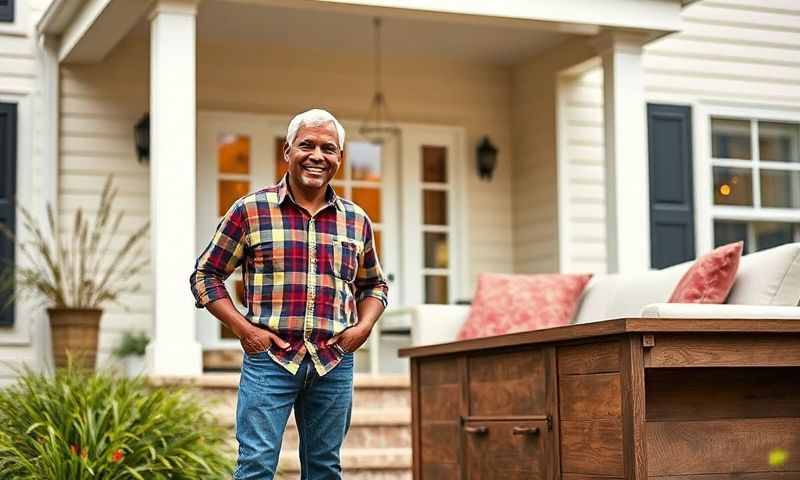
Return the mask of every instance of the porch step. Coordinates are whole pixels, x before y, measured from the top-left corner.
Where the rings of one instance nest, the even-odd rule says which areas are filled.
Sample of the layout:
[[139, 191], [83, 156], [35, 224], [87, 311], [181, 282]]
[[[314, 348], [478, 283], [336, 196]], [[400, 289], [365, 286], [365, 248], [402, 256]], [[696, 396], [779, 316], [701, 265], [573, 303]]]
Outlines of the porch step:
[[[354, 395], [351, 425], [342, 450], [342, 460], [347, 480], [411, 480], [410, 380], [408, 375], [374, 375], [357, 373], [354, 376]], [[239, 373], [206, 373], [199, 377], [185, 378], [150, 378], [152, 384], [164, 386], [179, 386], [197, 390], [221, 424], [231, 429], [231, 451], [234, 456], [237, 448], [234, 434], [235, 414], [239, 377]], [[299, 463], [297, 451], [299, 440], [293, 413], [286, 427], [280, 464], [280, 471], [284, 476], [279, 478], [293, 479], [299, 477]]]

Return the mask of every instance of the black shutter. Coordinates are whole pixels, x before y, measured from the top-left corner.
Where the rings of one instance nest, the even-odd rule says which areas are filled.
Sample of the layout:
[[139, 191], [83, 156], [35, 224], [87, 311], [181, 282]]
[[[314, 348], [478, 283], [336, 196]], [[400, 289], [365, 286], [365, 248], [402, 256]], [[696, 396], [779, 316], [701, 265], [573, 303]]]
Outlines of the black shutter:
[[[14, 205], [16, 185], [17, 125], [17, 109], [16, 104], [0, 103], [0, 222], [14, 233], [15, 227], [15, 205]], [[0, 268], [4, 269], [14, 263], [14, 244], [4, 235], [0, 235]], [[14, 321], [14, 308], [13, 304], [5, 308], [1, 308], [6, 304], [7, 299], [4, 295], [0, 300], [0, 325], [12, 325]]]
[[0, 0], [0, 21], [5, 22], [13, 22], [15, 15], [15, 0]]
[[691, 130], [691, 111], [689, 107], [668, 105], [647, 104], [648, 132], [650, 207], [651, 264], [653, 268], [662, 268], [695, 258], [693, 191]]

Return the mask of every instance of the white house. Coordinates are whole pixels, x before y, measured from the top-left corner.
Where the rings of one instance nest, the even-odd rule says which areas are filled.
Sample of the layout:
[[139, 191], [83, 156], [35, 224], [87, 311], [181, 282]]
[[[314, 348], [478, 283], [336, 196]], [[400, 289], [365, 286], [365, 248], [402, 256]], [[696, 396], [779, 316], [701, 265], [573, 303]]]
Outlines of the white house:
[[[0, 10], [0, 220], [13, 225], [13, 197], [38, 213], [51, 201], [64, 225], [80, 205], [92, 209], [107, 175], [113, 173], [121, 194], [115, 207], [125, 209], [128, 229], [151, 220], [150, 269], [141, 276], [146, 289], [125, 299], [130, 309], [107, 309], [101, 328], [101, 364], [126, 329], [147, 329], [154, 338], [149, 355], [150, 372], [166, 375], [193, 375], [202, 372], [204, 351], [239, 348], [206, 312], [195, 310], [187, 283], [194, 260], [209, 239], [220, 215], [237, 196], [275, 181], [282, 167], [276, 154], [291, 115], [314, 105], [328, 108], [343, 120], [350, 136], [345, 167], [335, 183], [338, 192], [363, 205], [375, 220], [394, 311], [419, 303], [449, 303], [469, 298], [478, 272], [635, 271], [675, 263], [735, 239], [745, 239], [749, 251], [800, 239], [800, 5], [796, 0], [568, 0], [562, 1], [304, 0], [2, 0]], [[43, 365], [50, 349], [44, 312], [18, 302], [0, 326], [0, 382], [8, 382], [19, 364]], [[373, 18], [381, 18], [381, 88], [400, 133], [377, 147], [359, 134], [376, 83]], [[479, 177], [475, 152], [484, 135], [498, 148], [497, 167], [490, 179]], [[148, 112], [150, 120], [149, 162], [138, 161], [133, 127]], [[12, 258], [8, 245], [0, 256]]]

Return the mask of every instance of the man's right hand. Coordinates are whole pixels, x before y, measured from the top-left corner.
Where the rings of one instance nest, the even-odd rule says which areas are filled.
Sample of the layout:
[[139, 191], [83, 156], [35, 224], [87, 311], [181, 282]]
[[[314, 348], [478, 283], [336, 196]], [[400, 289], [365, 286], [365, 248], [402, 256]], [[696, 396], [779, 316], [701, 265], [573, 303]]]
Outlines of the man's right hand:
[[281, 349], [285, 349], [289, 348], [290, 344], [271, 332], [266, 330], [254, 327], [248, 329], [246, 333], [240, 338], [240, 342], [245, 353], [252, 355], [265, 351], [274, 343]]

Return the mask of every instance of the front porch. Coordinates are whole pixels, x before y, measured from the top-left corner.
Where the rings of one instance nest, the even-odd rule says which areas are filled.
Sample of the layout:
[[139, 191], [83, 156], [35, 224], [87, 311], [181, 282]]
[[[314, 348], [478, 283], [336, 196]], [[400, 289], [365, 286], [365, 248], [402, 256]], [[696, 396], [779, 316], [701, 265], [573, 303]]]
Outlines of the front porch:
[[[639, 10], [620, 8], [621, 2], [548, 8], [519, 4], [507, 11], [482, 11], [478, 2], [465, 2], [459, 11], [412, 8], [400, 2], [305, 2], [161, 1], [146, 9], [138, 2], [91, 2], [78, 11], [53, 11], [40, 26], [41, 34], [61, 37], [53, 53], [59, 67], [60, 142], [59, 209], [62, 220], [95, 195], [107, 173], [113, 173], [121, 190], [120, 205], [132, 222], [151, 221], [151, 269], [143, 280], [146, 290], [127, 299], [131, 311], [109, 309], [105, 316], [100, 349], [107, 354], [125, 329], [144, 328], [153, 332], [147, 371], [157, 376], [198, 376], [203, 370], [202, 351], [239, 348], [205, 311], [196, 312], [187, 286], [190, 269], [234, 193], [271, 183], [281, 170], [276, 146], [291, 115], [314, 105], [329, 109], [344, 121], [352, 146], [363, 146], [362, 153], [349, 152], [352, 166], [361, 161], [367, 172], [347, 168], [336, 182], [337, 191], [364, 204], [380, 228], [385, 270], [393, 275], [391, 307], [383, 326], [404, 332], [403, 308], [422, 303], [450, 303], [470, 297], [477, 272], [544, 272], [560, 270], [559, 196], [564, 187], [558, 174], [559, 76], [602, 64], [604, 73], [603, 123], [604, 127], [606, 236], [608, 271], [637, 271], [649, 267], [647, 192], [645, 107], [640, 48], [648, 41], [679, 28], [680, 4], [642, 0]], [[368, 145], [357, 133], [373, 92], [372, 17], [384, 18], [383, 90], [402, 135], [370, 157]], [[475, 147], [487, 135], [499, 150], [498, 166], [491, 180], [481, 180], [475, 171]], [[146, 111], [150, 116], [150, 163], [136, 162], [131, 129]], [[224, 150], [247, 144], [246, 170], [224, 170]], [[363, 368], [382, 372], [377, 334]]]

